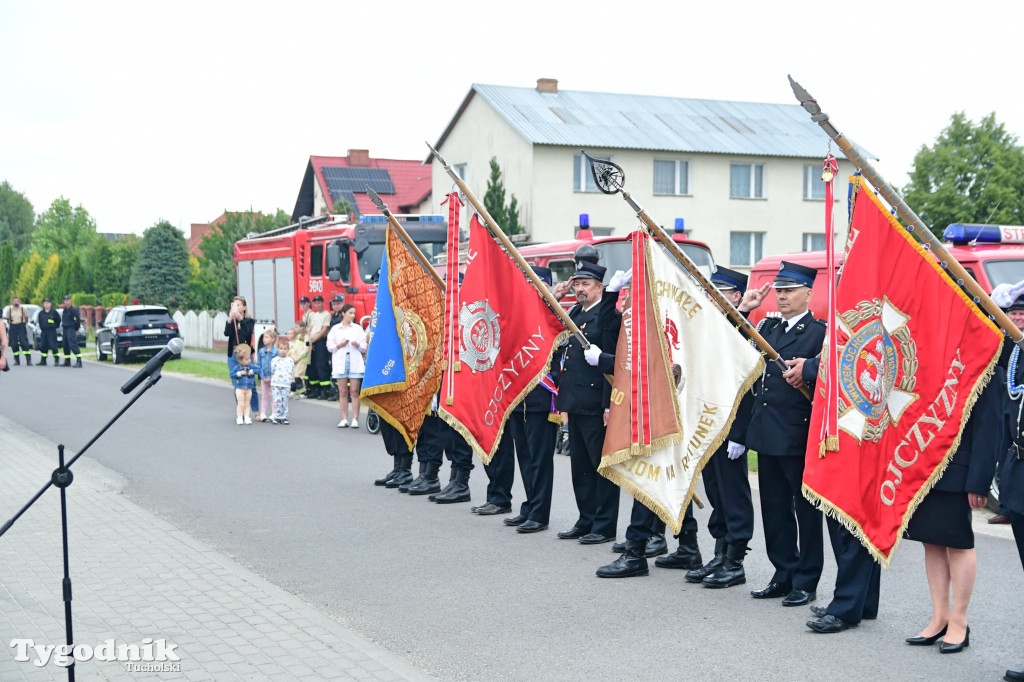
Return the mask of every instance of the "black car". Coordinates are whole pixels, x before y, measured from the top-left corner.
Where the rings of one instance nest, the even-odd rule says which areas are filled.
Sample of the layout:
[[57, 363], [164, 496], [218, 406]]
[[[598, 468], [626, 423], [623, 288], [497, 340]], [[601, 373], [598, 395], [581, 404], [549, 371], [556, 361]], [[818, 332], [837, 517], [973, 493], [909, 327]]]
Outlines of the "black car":
[[[41, 332], [38, 322], [38, 315], [43, 309], [38, 306], [31, 306], [37, 309], [30, 313], [30, 319], [26, 326], [29, 339], [30, 346], [35, 349], [39, 350], [41, 343]], [[87, 339], [84, 324], [80, 324], [77, 334], [78, 345], [81, 350], [86, 347]], [[63, 327], [58, 325], [57, 332], [57, 342], [59, 347], [62, 347], [63, 341]], [[59, 314], [57, 315], [62, 317], [62, 308], [52, 308]]]
[[165, 307], [154, 305], [133, 305], [131, 306], [116, 306], [109, 311], [101, 326], [97, 328], [95, 342], [97, 359], [102, 361], [111, 355], [115, 364], [124, 363], [130, 357], [153, 355], [165, 347], [170, 340], [179, 336], [178, 325]]

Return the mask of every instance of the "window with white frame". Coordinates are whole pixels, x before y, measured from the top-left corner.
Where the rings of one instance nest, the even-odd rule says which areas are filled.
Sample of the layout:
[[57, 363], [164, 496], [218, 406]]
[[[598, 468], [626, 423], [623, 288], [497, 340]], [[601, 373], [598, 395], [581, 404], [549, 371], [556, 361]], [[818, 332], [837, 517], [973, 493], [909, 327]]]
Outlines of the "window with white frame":
[[[574, 155], [573, 178], [573, 190], [577, 192], [595, 192], [599, 191], [593, 177], [589, 160], [581, 154]], [[599, 160], [610, 161], [610, 156], [596, 156], [592, 157]]]
[[822, 251], [827, 249], [827, 239], [825, 233], [804, 233], [802, 249], [804, 251]]
[[821, 166], [811, 165], [804, 165], [803, 196], [804, 200], [825, 200], [826, 196], [825, 185], [821, 178]]
[[689, 195], [688, 180], [689, 161], [681, 160], [654, 160], [654, 174], [653, 193], [657, 195]]
[[467, 164], [465, 163], [453, 165], [453, 168], [457, 175], [464, 181], [466, 180], [466, 176]]
[[730, 198], [764, 198], [763, 180], [764, 176], [764, 164], [730, 164]]
[[752, 266], [762, 258], [762, 250], [764, 233], [756, 232], [730, 232], [730, 265], [737, 266]]

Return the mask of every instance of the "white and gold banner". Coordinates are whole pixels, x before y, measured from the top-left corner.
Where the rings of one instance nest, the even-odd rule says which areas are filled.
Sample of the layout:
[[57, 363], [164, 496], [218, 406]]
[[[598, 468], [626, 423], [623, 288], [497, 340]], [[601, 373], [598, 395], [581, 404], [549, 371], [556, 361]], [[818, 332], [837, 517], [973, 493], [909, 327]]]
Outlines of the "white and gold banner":
[[677, 534], [696, 485], [696, 478], [709, 457], [725, 440], [742, 397], [762, 371], [764, 366], [760, 354], [734, 327], [703, 291], [661, 246], [650, 245], [648, 251], [653, 276], [652, 289], [660, 326], [664, 331], [676, 392], [679, 418], [683, 429], [681, 442], [612, 464], [611, 460], [602, 460], [600, 472], [650, 508]]

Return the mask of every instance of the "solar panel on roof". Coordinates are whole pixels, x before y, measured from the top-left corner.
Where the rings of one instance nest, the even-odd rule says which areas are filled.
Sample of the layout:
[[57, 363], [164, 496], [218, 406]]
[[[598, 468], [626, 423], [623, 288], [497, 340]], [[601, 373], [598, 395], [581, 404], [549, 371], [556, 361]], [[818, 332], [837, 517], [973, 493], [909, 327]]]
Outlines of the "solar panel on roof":
[[379, 194], [395, 194], [395, 188], [390, 175], [387, 169], [358, 167], [323, 167], [323, 173], [332, 196], [338, 192], [358, 192], [365, 193], [367, 184]]

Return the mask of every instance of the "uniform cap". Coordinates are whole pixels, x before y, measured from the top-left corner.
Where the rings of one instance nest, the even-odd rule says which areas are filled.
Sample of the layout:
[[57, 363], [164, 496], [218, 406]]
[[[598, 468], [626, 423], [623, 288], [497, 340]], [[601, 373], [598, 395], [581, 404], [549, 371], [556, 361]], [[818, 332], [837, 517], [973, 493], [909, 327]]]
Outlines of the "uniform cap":
[[773, 289], [805, 287], [812, 288], [817, 273], [817, 269], [802, 265], [785, 261], [781, 261], [779, 271], [774, 280]]
[[343, 295], [339, 293], [337, 293], [332, 297], [331, 302], [344, 302], [344, 299], [345, 300]]
[[303, 296], [299, 298], [299, 303], [309, 303], [310, 301], [309, 297], [305, 296]]
[[52, 301], [49, 297], [43, 299], [43, 303], [50, 302], [52, 303]]
[[599, 281], [603, 281], [606, 271], [606, 267], [585, 261], [578, 261], [576, 271], [571, 279], [576, 279], [591, 278]]
[[533, 265], [531, 267], [536, 275], [549, 286], [551, 286], [553, 282], [552, 272], [550, 268]]
[[320, 301], [318, 302], [323, 302], [324, 300], [322, 296], [322, 295], [317, 294], [319, 295], [314, 296], [312, 300], [315, 302]]
[[736, 271], [724, 267], [718, 266], [710, 281], [720, 290], [732, 289], [736, 289], [745, 294], [748, 281], [748, 276]]
[[73, 298], [69, 295], [65, 295], [63, 298], [65, 299], [63, 300], [70, 300]]

